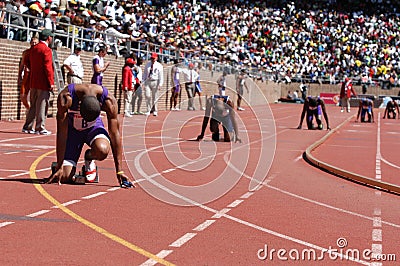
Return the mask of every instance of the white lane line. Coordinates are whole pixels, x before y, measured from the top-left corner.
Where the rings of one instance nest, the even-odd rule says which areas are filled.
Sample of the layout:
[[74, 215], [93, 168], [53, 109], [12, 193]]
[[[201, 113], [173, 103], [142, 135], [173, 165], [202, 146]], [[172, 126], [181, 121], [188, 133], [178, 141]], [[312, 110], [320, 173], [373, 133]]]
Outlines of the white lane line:
[[174, 168], [170, 168], [172, 169], [168, 169], [161, 172], [163, 173], [167, 173], [177, 170]]
[[245, 200], [235, 200], [235, 201], [228, 205], [227, 207], [230, 208], [235, 208], [236, 207], [244, 201]]
[[217, 219], [221, 217], [225, 214], [229, 212], [231, 209], [229, 208], [225, 208], [219, 211], [212, 216], [212, 218]]
[[97, 192], [99, 193], [95, 193], [87, 196], [82, 197], [82, 199], [90, 199], [103, 195], [108, 193], [106, 192]]
[[377, 208], [374, 209], [374, 214], [372, 215], [376, 216], [380, 216], [381, 214], [381, 209]]
[[2, 222], [1, 224], [0, 222], [0, 227], [4, 227], [8, 225], [14, 224], [16, 222]]
[[185, 244], [186, 243], [195, 236], [198, 234], [196, 233], [187, 233], [180, 238], [168, 246], [173, 247], [174, 247], [178, 248]]
[[[22, 173], [11, 175], [9, 176], [10, 178], [15, 177], [21, 177], [19, 176], [29, 175], [30, 173], [29, 171], [25, 171]], [[40, 172], [49, 171], [52, 169], [49, 167], [45, 168], [37, 170], [36, 171], [36, 172]]]
[[36, 217], [43, 214], [50, 212], [50, 210], [39, 210], [41, 211], [37, 211], [37, 212], [26, 215], [28, 217]]
[[[372, 254], [373, 258], [379, 258], [382, 254], [383, 247], [382, 236], [382, 223], [377, 223], [373, 222], [372, 239]], [[376, 159], [375, 172], [376, 172], [375, 179], [381, 180], [382, 176], [381, 169], [381, 158], [382, 160], [381, 151], [381, 129], [380, 112], [378, 116], [377, 137]], [[374, 219], [381, 219], [381, 207], [377, 205], [374, 209], [374, 215], [375, 215]], [[375, 191], [375, 200], [376, 198], [375, 204], [379, 204], [381, 197], [381, 191]], [[376, 265], [383, 265], [379, 261], [373, 264]]]
[[[157, 255], [156, 253], [156, 256], [163, 259], [173, 252], [173, 250], [164, 250], [160, 251]], [[142, 266], [153, 266], [157, 264], [158, 262], [152, 259], [148, 259], [147, 261], [139, 265]]]
[[381, 161], [392, 167], [399, 169], [400, 169], [400, 166], [394, 164], [390, 162], [383, 158], [381, 158]]
[[[21, 144], [8, 144], [0, 143], [0, 147], [4, 147], [21, 148], [38, 149], [54, 149], [57, 147], [53, 146], [41, 145]], [[26, 149], [22, 150], [25, 151], [26, 151]]]
[[303, 159], [303, 155], [302, 154], [293, 160], [296, 162], [297, 162], [302, 159]]
[[379, 241], [380, 243], [382, 240], [382, 230], [380, 229], [373, 229], [372, 234], [372, 241], [377, 242]]
[[255, 193], [253, 192], [247, 192], [240, 197], [241, 198], [246, 199], [253, 195]]
[[[66, 206], [72, 205], [73, 204], [78, 203], [81, 201], [79, 200], [73, 200], [60, 204], [65, 207]], [[52, 206], [51, 208], [52, 208], [56, 209], [60, 207], [56, 206]]]
[[107, 189], [107, 191], [111, 191], [109, 192], [115, 191], [120, 189], [120, 187], [115, 187]]
[[217, 220], [208, 220], [204, 221], [204, 222], [193, 229], [195, 231], [202, 231], [204, 230], [214, 223]]
[[382, 225], [382, 221], [381, 217], [373, 217], [373, 227], [381, 227]]
[[[221, 211], [218, 211], [200, 203], [196, 202], [177, 193], [159, 183], [152, 179], [147, 179], [147, 181], [158, 187], [171, 195], [183, 200], [194, 206], [195, 206], [213, 213], [216, 215], [221, 215], [225, 218], [233, 221], [237, 223], [277, 237], [286, 240], [308, 247], [317, 250], [327, 252], [327, 248], [308, 242], [274, 231], [243, 220], [227, 214], [221, 214]], [[356, 258], [350, 257], [345, 254], [341, 254], [340, 252], [328, 251], [328, 253], [334, 254], [339, 258], [348, 260], [353, 261], [365, 265], [369, 265], [369, 263], [365, 261]], [[147, 176], [141, 167], [140, 164], [136, 164], [137, 169], [142, 176]], [[140, 159], [141, 156], [137, 156], [135, 160]]]

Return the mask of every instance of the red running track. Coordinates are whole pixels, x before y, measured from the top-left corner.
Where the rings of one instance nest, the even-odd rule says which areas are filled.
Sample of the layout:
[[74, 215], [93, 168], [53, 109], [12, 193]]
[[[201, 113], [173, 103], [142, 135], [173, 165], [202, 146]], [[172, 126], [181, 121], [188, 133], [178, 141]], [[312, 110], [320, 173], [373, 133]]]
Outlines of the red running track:
[[[55, 136], [27, 135], [20, 133], [22, 122], [1, 122], [0, 141], [0, 191], [2, 195], [0, 205], [1, 265], [152, 265], [156, 264], [201, 265], [252, 265], [300, 263], [307, 265], [345, 265], [383, 263], [369, 259], [374, 255], [389, 260], [400, 259], [397, 248], [400, 225], [399, 197], [342, 179], [313, 167], [303, 160], [303, 153], [309, 146], [323, 137], [328, 131], [296, 130], [302, 106], [293, 104], [271, 105], [274, 119], [260, 108], [253, 113], [249, 110], [240, 113], [242, 144], [219, 143], [215, 146], [208, 136], [200, 143], [192, 141], [199, 133], [201, 112], [193, 112], [189, 119], [187, 112], [162, 112], [156, 117], [135, 116], [124, 121], [124, 149], [126, 161], [125, 169], [134, 173], [138, 187], [132, 190], [118, 189], [111, 156], [105, 161], [98, 163], [101, 183], [81, 186], [67, 185], [42, 185], [37, 181], [48, 176], [50, 164], [55, 158]], [[372, 124], [347, 123], [315, 151], [314, 155], [333, 164], [364, 175], [376, 177], [380, 170], [382, 179], [395, 181], [398, 162], [395, 156], [397, 121], [380, 120], [380, 163], [376, 160], [378, 123]], [[336, 107], [328, 107], [332, 127], [335, 127], [355, 113], [340, 113]], [[269, 160], [273, 163], [265, 179], [258, 169], [268, 168]], [[55, 130], [55, 119], [48, 119], [48, 130]], [[250, 192], [249, 187], [260, 180], [263, 184]], [[384, 265], [397, 263], [384, 261]], [[199, 187], [205, 190], [190, 190]]]

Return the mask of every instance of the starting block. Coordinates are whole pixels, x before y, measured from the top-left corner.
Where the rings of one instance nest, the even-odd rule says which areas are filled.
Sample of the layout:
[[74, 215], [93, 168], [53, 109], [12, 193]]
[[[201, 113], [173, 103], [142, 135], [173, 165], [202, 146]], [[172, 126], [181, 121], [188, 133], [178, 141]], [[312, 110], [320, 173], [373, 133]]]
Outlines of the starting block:
[[[82, 167], [82, 171], [81, 171], [77, 174], [74, 175], [72, 179], [73, 184], [79, 184], [81, 185], [87, 183], [99, 183], [99, 178], [97, 169], [97, 165], [96, 168], [96, 174], [94, 179], [88, 180], [86, 176], [86, 169], [84, 165]], [[51, 171], [53, 175], [56, 171], [57, 166], [57, 162], [52, 162], [51, 167]]]

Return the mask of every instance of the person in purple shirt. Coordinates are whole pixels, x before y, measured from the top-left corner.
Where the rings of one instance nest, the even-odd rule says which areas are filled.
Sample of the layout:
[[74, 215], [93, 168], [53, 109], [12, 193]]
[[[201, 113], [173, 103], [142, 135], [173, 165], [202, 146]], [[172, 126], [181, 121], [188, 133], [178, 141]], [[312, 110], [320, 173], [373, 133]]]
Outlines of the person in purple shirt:
[[[85, 163], [85, 174], [87, 182], [94, 182], [96, 175], [96, 169], [95, 160], [101, 161], [107, 158], [108, 154], [111, 148], [113, 154], [116, 176], [121, 187], [129, 188], [134, 186], [122, 170], [122, 146], [119, 128], [117, 101], [108, 91], [105, 87], [94, 84], [69, 84], [59, 95], [57, 101], [57, 136], [56, 143], [57, 165], [54, 172], [50, 177], [47, 184], [57, 180], [59, 184], [64, 183], [74, 183], [74, 179], [76, 170], [77, 163], [85, 143], [89, 146], [84, 155]], [[100, 115], [101, 110], [106, 113], [108, 124], [108, 133], [105, 128]]]
[[102, 46], [99, 50], [98, 54], [94, 57], [92, 61], [93, 71], [93, 75], [91, 81], [92, 84], [102, 85], [103, 75], [103, 74], [107, 69], [110, 63], [111, 62], [104, 62], [104, 58], [107, 54], [107, 48]]

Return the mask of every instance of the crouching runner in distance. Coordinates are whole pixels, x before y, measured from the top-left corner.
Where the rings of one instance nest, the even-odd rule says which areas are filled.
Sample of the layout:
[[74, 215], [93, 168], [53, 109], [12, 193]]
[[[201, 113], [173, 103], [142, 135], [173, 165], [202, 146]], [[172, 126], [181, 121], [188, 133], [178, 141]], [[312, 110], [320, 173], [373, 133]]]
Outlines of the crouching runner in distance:
[[[122, 147], [121, 138], [119, 130], [118, 111], [117, 101], [108, 91], [105, 87], [94, 84], [69, 84], [59, 95], [57, 101], [57, 135], [56, 142], [57, 164], [56, 171], [49, 179], [47, 183], [51, 183], [54, 180], [60, 183], [72, 183], [76, 169], [77, 163], [85, 143], [91, 147], [85, 151], [84, 159], [85, 157], [86, 177], [96, 174], [95, 160], [101, 161], [106, 159], [111, 148], [114, 160], [116, 176], [121, 187], [134, 187], [129, 179], [122, 170]], [[100, 116], [100, 111], [105, 111], [107, 117], [109, 134], [106, 130]]]
[[[370, 99], [366, 98], [363, 98], [359, 100], [359, 105], [356, 122], [359, 120], [361, 114], [361, 122], [375, 123], [374, 122], [373, 103], [374, 102]], [[366, 121], [366, 116], [368, 117]]]
[[201, 130], [201, 134], [197, 137], [197, 141], [203, 140], [204, 136], [205, 130], [210, 120], [210, 130], [212, 134], [212, 140], [216, 141], [220, 141], [220, 131], [219, 126], [221, 123], [223, 127], [224, 137], [223, 141], [228, 142], [232, 141], [237, 142], [241, 142], [239, 137], [237, 123], [236, 121], [233, 102], [229, 98], [229, 96], [214, 95], [208, 98], [206, 102], [206, 108]]
[[[307, 120], [307, 126], [309, 130], [313, 130], [316, 129], [321, 130], [323, 129], [322, 118], [322, 113], [326, 122], [327, 130], [330, 130], [328, 115], [327, 114], [324, 101], [318, 97], [314, 97], [308, 96], [305, 100], [302, 111], [299, 125], [298, 125], [297, 129], [301, 129], [303, 124], [304, 116], [307, 115], [306, 122]], [[317, 127], [314, 127], [313, 120], [315, 116], [316, 124], [317, 122]]]
[[[385, 119], [387, 114], [387, 118], [390, 119], [396, 119], [397, 114], [400, 114], [399, 110], [399, 106], [397, 102], [393, 98], [389, 98], [391, 99], [387, 102], [386, 107], [384, 113], [383, 119]], [[398, 117], [400, 120], [400, 115]]]

